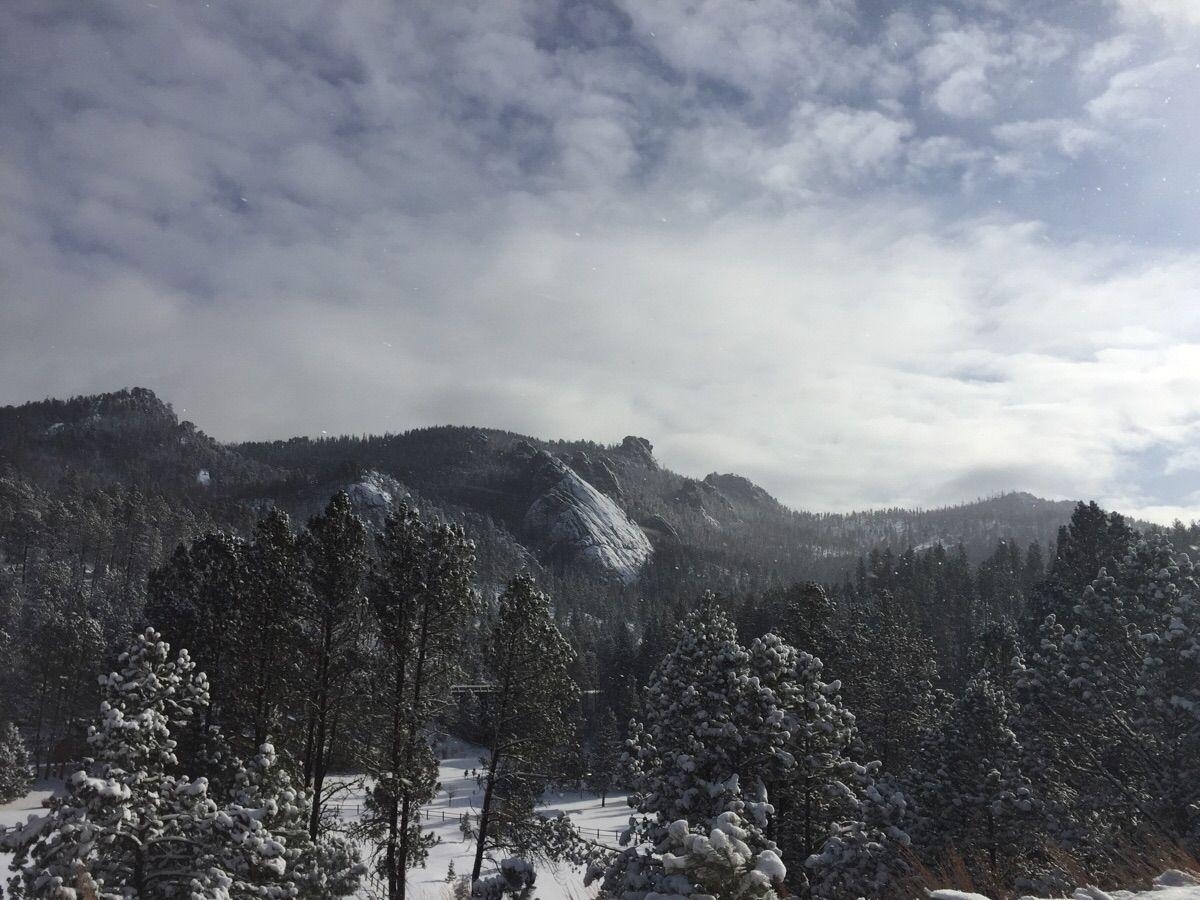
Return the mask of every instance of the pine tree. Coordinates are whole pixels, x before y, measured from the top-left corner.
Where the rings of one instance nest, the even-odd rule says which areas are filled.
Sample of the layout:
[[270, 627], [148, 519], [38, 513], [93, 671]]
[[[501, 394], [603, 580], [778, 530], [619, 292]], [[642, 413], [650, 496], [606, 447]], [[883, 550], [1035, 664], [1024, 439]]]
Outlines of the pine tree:
[[1015, 662], [1014, 683], [1022, 699], [1022, 729], [1039, 766], [1031, 773], [1038, 791], [1048, 802], [1055, 840], [1093, 861], [1106, 859], [1135, 833], [1157, 833], [1157, 840], [1183, 838], [1197, 827], [1198, 792], [1192, 760], [1200, 738], [1200, 725], [1189, 709], [1187, 672], [1195, 639], [1194, 599], [1200, 594], [1195, 571], [1186, 557], [1177, 557], [1166, 536], [1156, 535], [1138, 542], [1111, 574], [1103, 569], [1067, 612], [1069, 628], [1054, 613], [1046, 617], [1033, 650]]
[[151, 629], [120, 660], [121, 670], [104, 677], [100, 725], [92, 727], [88, 740], [95, 758], [86, 771], [77, 772], [68, 779], [66, 796], [52, 798], [48, 815], [35, 819], [12, 838], [22, 875], [11, 884], [14, 895], [46, 896], [74, 879], [74, 859], [81, 859], [102, 888], [109, 892], [129, 891], [135, 897], [165, 896], [174, 885], [181, 888], [195, 880], [206, 890], [215, 890], [223, 883], [223, 874], [200, 864], [198, 845], [207, 847], [207, 840], [196, 840], [210, 813], [205, 780], [194, 783], [171, 774], [178, 762], [171, 730], [183, 728], [208, 703], [208, 682], [183, 651], [175, 662], [169, 659], [169, 649]]
[[939, 852], [953, 850], [961, 854], [973, 871], [989, 872], [1000, 886], [1013, 883], [1015, 878], [1029, 873], [1030, 853], [1039, 848], [1036, 799], [1023, 769], [1025, 753], [1010, 725], [1011, 704], [1001, 688], [984, 678], [975, 678], [968, 685], [964, 695], [954, 703], [944, 721], [928, 733], [917, 756], [910, 793], [919, 809], [918, 838], [924, 850]]
[[622, 744], [615, 716], [611, 709], [606, 709], [595, 737], [587, 786], [600, 797], [602, 807], [606, 806], [607, 795], [612, 789], [618, 775], [622, 751]]
[[887, 896], [909, 869], [902, 854], [912, 842], [905, 828], [910, 816], [907, 799], [892, 778], [879, 774], [879, 763], [858, 767], [848, 787], [848, 797], [854, 802], [851, 811], [845, 819], [834, 826], [819, 851], [805, 861], [812, 896], [826, 900], [850, 900], [854, 898]]
[[781, 601], [781, 615], [777, 623], [771, 629], [797, 650], [823, 661], [830, 662], [837, 656], [837, 645], [832, 626], [836, 610], [834, 603], [823, 588], [815, 582], [791, 585], [783, 594]]
[[[339, 862], [334, 854], [314, 852], [301, 827], [308, 811], [273, 765], [273, 754], [267, 750], [248, 768], [234, 762], [236, 793], [228, 804], [211, 795], [208, 779], [179, 774], [174, 733], [186, 729], [208, 702], [208, 683], [184, 650], [172, 661], [167, 644], [150, 628], [119, 659], [120, 670], [103, 677], [100, 722], [90, 730], [88, 742], [95, 756], [67, 780], [66, 794], [48, 800], [48, 811], [3, 837], [3, 848], [14, 851], [19, 874], [9, 884], [14, 897], [56, 896], [75, 883], [78, 863], [94, 879], [103, 897], [151, 898], [255, 896], [273, 898], [341, 896], [355, 890], [358, 872], [348, 851]], [[306, 839], [289, 844], [287, 836], [299, 826]]]
[[516, 576], [499, 597], [499, 606], [485, 654], [486, 671], [491, 687], [487, 729], [484, 786], [472, 880], [478, 883], [485, 858], [490, 851], [509, 848], [534, 851], [529, 843], [541, 840], [533, 810], [549, 775], [547, 764], [572, 731], [571, 713], [578, 701], [578, 689], [567, 674], [574, 654], [551, 620], [549, 598], [537, 589], [529, 576]]
[[716, 818], [707, 834], [693, 831], [686, 820], [678, 820], [667, 827], [664, 842], [656, 848], [665, 876], [654, 892], [654, 898], [678, 898], [688, 900], [699, 897], [711, 897], [726, 900], [775, 900], [781, 896], [787, 869], [774, 850], [753, 848], [747, 841], [752, 836], [734, 812], [727, 812]]
[[0, 729], [0, 803], [8, 803], [25, 795], [33, 784], [33, 770], [27, 749], [19, 731], [14, 724], [9, 723]]
[[388, 519], [377, 537], [378, 561], [371, 574], [369, 595], [384, 650], [382, 660], [386, 744], [381, 758], [375, 764], [375, 784], [369, 797], [362, 831], [384, 849], [379, 864], [387, 883], [389, 900], [405, 897], [406, 870], [424, 862], [432, 842], [421, 829], [418, 810], [436, 794], [437, 763], [424, 738], [449, 673], [456, 670], [464, 623], [477, 609], [477, 596], [471, 585], [474, 550], [460, 526], [423, 523], [417, 512], [402, 504]]
[[366, 559], [365, 528], [354, 514], [348, 496], [341, 491], [332, 498], [323, 513], [310, 520], [302, 545], [307, 562], [311, 591], [306, 597], [307, 607], [303, 612], [309, 637], [305, 650], [307, 672], [311, 673], [307, 691], [307, 727], [304, 775], [313, 792], [309, 824], [310, 837], [315, 840], [321, 831], [325, 779], [334, 756], [344, 746], [356, 700], [355, 683], [361, 664], [360, 643], [363, 631], [364, 600], [361, 589]]
[[755, 677], [774, 692], [776, 706], [784, 715], [788, 734], [785, 751], [793, 761], [776, 781], [768, 785], [774, 810], [769, 834], [779, 846], [783, 859], [795, 862], [791, 868], [793, 885], [802, 890], [804, 875], [803, 862], [820, 847], [833, 825], [853, 809], [847, 784], [859, 770], [852, 757], [857, 747], [853, 717], [840, 701], [840, 682], [824, 682], [822, 661], [808, 653], [798, 652], [772, 634], [754, 642], [750, 649], [750, 669]]
[[855, 715], [858, 731], [869, 759], [878, 759], [886, 772], [903, 771], [935, 713], [935, 701], [932, 684], [937, 672], [931, 641], [917, 629], [910, 614], [890, 595], [884, 593], [869, 597], [854, 609], [846, 644], [846, 658], [841, 664], [844, 670], [854, 675], [843, 685], [846, 702]]
[[302, 679], [299, 663], [302, 657], [293, 651], [301, 645], [303, 637], [300, 616], [308, 591], [303, 553], [286, 514], [273, 508], [256, 526], [245, 555], [246, 563], [244, 593], [238, 609], [239, 626], [234, 645], [238, 652], [238, 686], [233, 700], [237, 707], [237, 719], [233, 727], [252, 737], [251, 751], [257, 750], [272, 734], [279, 743], [298, 747], [299, 737], [285, 712], [303, 703]]
[[[270, 896], [279, 877], [286, 876], [288, 888], [294, 890], [297, 898], [315, 899], [353, 895], [365, 868], [359, 863], [357, 847], [342, 834], [326, 830], [315, 843], [310, 837], [307, 828], [311, 799], [303, 788], [295, 784], [270, 743], [263, 743], [254, 757], [244, 764], [237, 763], [218, 835], [224, 850], [222, 865], [240, 882], [249, 886], [255, 894]], [[277, 842], [280, 851], [272, 858], [278, 861], [265, 875], [248, 864], [243, 851], [248, 840]]]
[[193, 661], [207, 675], [211, 701], [204, 710], [203, 725], [230, 726], [236, 733], [237, 725], [232, 708], [241, 692], [238, 635], [242, 627], [241, 614], [247, 577], [247, 548], [245, 540], [220, 532], [214, 532], [203, 536], [189, 547], [180, 546], [165, 565], [150, 575], [150, 595], [144, 614], [145, 621], [174, 646], [189, 648]]
[[767, 785], [780, 780], [795, 761], [788, 749], [789, 723], [775, 693], [787, 675], [774, 669], [785, 668], [794, 651], [771, 636], [768, 644], [756, 643], [755, 673], [751, 654], [737, 642], [736, 629], [711, 593], [703, 598], [694, 611], [678, 626], [676, 645], [653, 672], [643, 697], [643, 720], [632, 722], [626, 757], [632, 804], [640, 813], [623, 843], [631, 845], [589, 878], [602, 878], [604, 896], [638, 897], [648, 893], [703, 893], [697, 884], [688, 885], [679, 873], [669, 871], [671, 847], [678, 847], [682, 836], [671, 837], [670, 828], [708, 837], [723, 822], [735, 822], [752, 857], [777, 848], [764, 834], [773, 809], [768, 802]]

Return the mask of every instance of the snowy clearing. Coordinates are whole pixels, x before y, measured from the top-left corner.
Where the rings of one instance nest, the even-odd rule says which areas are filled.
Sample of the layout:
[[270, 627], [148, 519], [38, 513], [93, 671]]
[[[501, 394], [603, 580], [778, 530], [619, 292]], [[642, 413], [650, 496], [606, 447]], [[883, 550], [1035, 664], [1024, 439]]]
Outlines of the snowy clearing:
[[[462, 815], [476, 815], [483, 791], [473, 774], [465, 774], [481, 768], [482, 750], [462, 741], [450, 740], [441, 745], [446, 755], [439, 767], [440, 789], [434, 802], [425, 808], [425, 826], [441, 840], [432, 850], [426, 867], [409, 874], [409, 895], [416, 900], [451, 897], [452, 885], [446, 878], [452, 864], [456, 876], [469, 875], [473, 863], [475, 843], [464, 837], [459, 825]], [[616, 847], [618, 834], [628, 823], [630, 811], [624, 794], [611, 794], [603, 808], [599, 798], [589, 792], [547, 792], [540, 810], [549, 815], [566, 813], [588, 839]], [[596, 896], [596, 889], [584, 887], [582, 870], [569, 865], [550, 867], [539, 865], [538, 896], [547, 900]], [[360, 786], [337, 803], [345, 820], [353, 823], [359, 817], [364, 787]], [[358, 893], [363, 898], [374, 895], [369, 881]]]
[[[409, 896], [416, 900], [452, 897], [452, 884], [446, 879], [452, 863], [457, 876], [470, 874], [476, 844], [463, 836], [459, 823], [462, 815], [476, 815], [482, 792], [473, 775], [463, 774], [480, 768], [482, 751], [461, 741], [451, 740], [441, 745], [446, 755], [439, 767], [440, 790], [434, 802], [425, 808], [427, 828], [441, 840], [431, 851], [427, 866], [409, 874]], [[616, 846], [618, 833], [627, 825], [630, 812], [624, 794], [611, 794], [603, 808], [599, 798], [591, 794], [549, 792], [541, 809], [548, 815], [566, 812], [589, 840]], [[571, 865], [552, 867], [539, 866], [538, 896], [544, 900], [567, 900], [595, 896], [595, 889], [584, 887], [582, 871]], [[24, 798], [0, 807], [0, 828], [18, 824], [40, 811], [42, 802], [61, 786], [61, 781], [40, 781], [34, 790]], [[351, 786], [343, 796], [334, 802], [344, 820], [351, 823], [358, 820], [365, 788], [362, 780], [354, 776], [341, 776]], [[10, 854], [0, 854], [0, 879], [6, 882], [9, 876]], [[357, 894], [362, 899], [379, 895], [369, 878]]]

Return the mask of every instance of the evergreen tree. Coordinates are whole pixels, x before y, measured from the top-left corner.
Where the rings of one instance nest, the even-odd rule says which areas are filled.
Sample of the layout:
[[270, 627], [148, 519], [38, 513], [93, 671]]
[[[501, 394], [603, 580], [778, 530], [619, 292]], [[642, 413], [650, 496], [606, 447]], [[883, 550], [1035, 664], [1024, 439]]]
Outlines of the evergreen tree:
[[165, 898], [180, 897], [321, 897], [346, 895], [357, 887], [357, 872], [351, 852], [317, 852], [306, 837], [289, 845], [288, 836], [308, 814], [284, 776], [275, 772], [269, 746], [249, 768], [233, 762], [235, 791], [232, 802], [222, 803], [210, 793], [208, 778], [180, 775], [173, 732], [184, 730], [208, 702], [208, 683], [184, 650], [172, 661], [168, 647], [151, 628], [119, 657], [120, 670], [102, 678], [101, 721], [90, 730], [88, 742], [95, 756], [67, 780], [66, 795], [50, 798], [46, 815], [36, 816], [4, 838], [3, 847], [13, 851], [19, 873], [9, 884], [14, 897], [57, 896], [75, 880], [79, 863], [95, 881], [102, 897]]
[[909, 870], [902, 854], [912, 841], [905, 828], [910, 817], [907, 800], [893, 779], [879, 774], [878, 762], [857, 768], [848, 793], [853, 803], [851, 811], [844, 820], [835, 825], [820, 849], [805, 862], [812, 895], [823, 900], [851, 900], [855, 898], [887, 896]]
[[230, 726], [236, 732], [236, 722], [226, 720], [226, 712], [234, 719], [232, 708], [238, 701], [242, 686], [239, 674], [239, 635], [247, 574], [246, 541], [220, 531], [203, 536], [189, 547], [179, 546], [167, 563], [150, 575], [150, 597], [146, 605], [144, 619], [174, 646], [188, 647], [197, 666], [208, 675], [210, 696], [215, 693], [215, 701], [206, 705], [203, 725]]
[[477, 609], [476, 595], [471, 585], [473, 548], [458, 525], [426, 524], [412, 508], [402, 504], [386, 521], [376, 540], [379, 560], [372, 571], [369, 594], [383, 649], [381, 658], [385, 740], [383, 752], [373, 764], [375, 780], [368, 802], [362, 830], [384, 849], [379, 864], [387, 883], [389, 900], [404, 897], [406, 871], [425, 860], [431, 841], [421, 829], [418, 810], [436, 794], [437, 762], [424, 738], [449, 673], [456, 669], [465, 619]]
[[1135, 542], [1136, 534], [1119, 513], [1106, 513], [1094, 502], [1077, 504], [1069, 524], [1060, 528], [1051, 573], [1073, 590], [1081, 590], [1090, 584], [1102, 568], [1112, 569], [1122, 562]]
[[1111, 574], [1104, 569], [1069, 611], [1069, 629], [1053, 614], [1046, 617], [1034, 649], [1015, 663], [1014, 682], [1022, 698], [1022, 732], [1040, 765], [1031, 774], [1039, 793], [1047, 799], [1056, 840], [1094, 863], [1105, 861], [1135, 835], [1156, 834], [1158, 840], [1176, 840], [1196, 830], [1198, 792], [1192, 764], [1200, 730], [1189, 707], [1188, 656], [1195, 641], [1194, 598], [1200, 594], [1194, 569], [1186, 557], [1177, 557], [1165, 536], [1157, 535], [1138, 542]]
[[[932, 644], [916, 627], [910, 614], [888, 593], [870, 596], [855, 608], [849, 625], [843, 669], [854, 675], [844, 684], [846, 703], [855, 715], [858, 731], [869, 759], [878, 759], [886, 772], [902, 771], [935, 713], [935, 700], [932, 685], [937, 673]], [[961, 639], [969, 643], [969, 635]]]
[[606, 806], [607, 795], [612, 789], [617, 779], [622, 753], [622, 744], [615, 716], [610, 708], [603, 715], [594, 742], [593, 751], [590, 758], [590, 770], [588, 776], [588, 787], [601, 797], [601, 807]]
[[311, 673], [307, 687], [307, 730], [303, 774], [312, 789], [309, 834], [315, 841], [321, 829], [325, 779], [335, 755], [346, 746], [356, 699], [355, 687], [361, 667], [364, 603], [361, 588], [366, 562], [365, 528], [354, 514], [348, 496], [342, 491], [333, 497], [322, 514], [311, 519], [302, 543], [311, 590], [306, 597], [307, 607], [303, 612], [309, 637], [304, 648], [306, 670]]
[[499, 597], [499, 606], [485, 653], [486, 671], [491, 688], [485, 747], [482, 800], [472, 880], [479, 881], [485, 858], [491, 851], [508, 848], [531, 851], [540, 849], [529, 844], [542, 841], [533, 810], [548, 778], [547, 764], [571, 733], [571, 713], [578, 701], [577, 689], [567, 673], [574, 654], [552, 621], [549, 600], [527, 576], [516, 576]]
[[774, 811], [769, 832], [785, 860], [790, 861], [792, 886], [803, 890], [805, 873], [801, 864], [820, 848], [833, 825], [851, 812], [853, 805], [848, 782], [853, 779], [859, 768], [851, 758], [857, 746], [853, 717], [840, 702], [840, 682], [824, 682], [822, 661], [807, 653], [799, 653], [772, 634], [755, 642], [750, 649], [750, 672], [774, 693], [776, 707], [783, 713], [788, 735], [785, 750], [791, 762], [768, 788]]
[[33, 782], [33, 770], [30, 757], [20, 733], [14, 724], [8, 723], [0, 731], [0, 804], [10, 802], [23, 796], [28, 792]]
[[[773, 809], [768, 802], [768, 784], [779, 782], [795, 760], [787, 747], [790, 736], [788, 720], [775, 691], [787, 678], [786, 669], [795, 652], [773, 636], [756, 643], [753, 671], [751, 654], [737, 642], [736, 629], [710, 593], [678, 627], [677, 643], [652, 674], [643, 699], [643, 721], [632, 722], [627, 752], [632, 805], [640, 812], [625, 842], [631, 845], [611, 860], [602, 875], [604, 895], [625, 897], [684, 890], [686, 884], [671, 870], [671, 847], [677, 847], [683, 836], [671, 837], [670, 828], [708, 837], [725, 822], [735, 822], [752, 857], [778, 849], [764, 834]], [[687, 893], [703, 892], [695, 883]]]
[[303, 703], [303, 683], [299, 663], [303, 656], [293, 651], [303, 643], [301, 611], [309, 595], [302, 549], [286, 514], [274, 508], [256, 525], [247, 549], [244, 593], [238, 609], [238, 632], [233, 646], [237, 649], [239, 684], [233, 704], [238, 712], [234, 726], [240, 734], [250, 734], [255, 750], [267, 741], [268, 733], [287, 746], [299, 747], [299, 735], [286, 712]]
[[822, 660], [831, 661], [837, 656], [838, 649], [832, 627], [836, 609], [832, 600], [821, 586], [815, 583], [794, 584], [783, 593], [781, 606], [782, 617], [771, 629], [797, 650]]
[[757, 850], [747, 842], [751, 835], [734, 812], [727, 812], [716, 818], [708, 834], [693, 831], [686, 820], [678, 820], [666, 828], [664, 841], [654, 849], [664, 874], [652, 894], [630, 893], [626, 897], [648, 896], [689, 900], [699, 897], [711, 897], [726, 900], [774, 900], [782, 896], [786, 870], [778, 855], [770, 849]]
[[1035, 814], [1037, 805], [1024, 770], [1024, 751], [1010, 725], [1010, 702], [1001, 688], [984, 678], [975, 678], [968, 684], [965, 694], [954, 703], [944, 721], [927, 735], [917, 756], [910, 793], [918, 807], [920, 824], [917, 835], [923, 850], [940, 852], [952, 850], [962, 855], [971, 870], [992, 875], [997, 886], [1012, 884], [1015, 878], [1029, 873], [1030, 853], [1039, 847], [1039, 829]]
[[[223, 840], [223, 867], [245, 885], [253, 885], [250, 895], [271, 896], [278, 874], [286, 875], [289, 888], [294, 889], [296, 897], [317, 900], [354, 894], [365, 867], [359, 863], [357, 847], [343, 835], [328, 830], [315, 843], [308, 834], [308, 821], [311, 799], [303, 788], [295, 784], [270, 743], [263, 743], [256, 755], [243, 765], [237, 764], [233, 777], [221, 836]], [[276, 864], [265, 879], [240, 851], [241, 833], [252, 833], [263, 828], [280, 846]]]

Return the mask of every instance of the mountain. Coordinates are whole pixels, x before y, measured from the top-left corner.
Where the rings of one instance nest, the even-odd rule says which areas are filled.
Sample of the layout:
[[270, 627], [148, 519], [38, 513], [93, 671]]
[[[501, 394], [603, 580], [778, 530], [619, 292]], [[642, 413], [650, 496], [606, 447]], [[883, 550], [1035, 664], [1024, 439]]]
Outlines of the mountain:
[[742, 475], [714, 472], [699, 480], [673, 472], [659, 464], [649, 439], [632, 435], [612, 446], [584, 440], [548, 441], [495, 429], [450, 426], [365, 437], [295, 438], [224, 445], [185, 421], [150, 390], [134, 388], [113, 393], [0, 408], [0, 466], [52, 492], [67, 477], [101, 485], [132, 486], [202, 510], [207, 518], [237, 528], [272, 504], [300, 517], [312, 514], [338, 489], [347, 489], [364, 519], [379, 523], [395, 503], [405, 499], [434, 515], [463, 522], [498, 578], [518, 568], [536, 568], [558, 579], [589, 581], [671, 596], [709, 586], [726, 592], [799, 579], [837, 580], [870, 550], [962, 544], [971, 560], [982, 560], [1002, 541], [1050, 543], [1074, 505], [1016, 492], [935, 510], [880, 510], [840, 514], [811, 513], [789, 509]]

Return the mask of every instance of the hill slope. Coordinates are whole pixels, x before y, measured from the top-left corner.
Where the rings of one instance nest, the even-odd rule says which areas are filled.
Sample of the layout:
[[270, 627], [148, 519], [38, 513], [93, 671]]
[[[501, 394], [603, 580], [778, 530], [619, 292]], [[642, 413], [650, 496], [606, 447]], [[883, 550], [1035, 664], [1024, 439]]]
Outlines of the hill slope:
[[547, 441], [499, 430], [450, 426], [368, 437], [306, 438], [224, 445], [183, 421], [148, 389], [134, 388], [113, 393], [0, 408], [0, 463], [51, 490], [68, 473], [104, 484], [133, 485], [205, 508], [218, 520], [238, 521], [272, 503], [301, 516], [317, 510], [334, 490], [348, 487], [365, 517], [380, 520], [393, 503], [406, 497], [438, 515], [464, 522], [494, 561], [497, 577], [516, 567], [543, 567], [564, 578], [596, 579], [671, 595], [703, 583], [722, 590], [806, 578], [834, 580], [872, 549], [961, 543], [971, 559], [983, 559], [1001, 539], [1048, 543], [1069, 516], [1073, 503], [1012, 493], [942, 509], [819, 514], [790, 510], [741, 475], [713, 473], [700, 480], [675, 473], [658, 464], [650, 441], [633, 435], [610, 447], [589, 441]]

